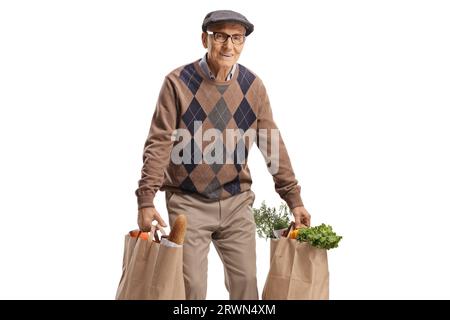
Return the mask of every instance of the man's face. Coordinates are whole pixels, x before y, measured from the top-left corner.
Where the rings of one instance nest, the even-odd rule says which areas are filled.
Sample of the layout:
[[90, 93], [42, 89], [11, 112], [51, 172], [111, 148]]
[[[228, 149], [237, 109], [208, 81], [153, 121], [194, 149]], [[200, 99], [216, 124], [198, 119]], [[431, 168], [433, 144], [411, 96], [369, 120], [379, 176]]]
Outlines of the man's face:
[[[208, 62], [212, 63], [217, 68], [231, 68], [238, 60], [244, 46], [245, 41], [241, 44], [234, 44], [230, 36], [223, 44], [215, 40], [213, 35], [210, 35], [204, 32], [202, 36], [203, 47], [208, 49]], [[241, 24], [229, 23], [224, 23], [222, 24], [215, 24], [208, 27], [208, 31], [213, 32], [219, 32], [228, 35], [245, 35], [246, 29]]]

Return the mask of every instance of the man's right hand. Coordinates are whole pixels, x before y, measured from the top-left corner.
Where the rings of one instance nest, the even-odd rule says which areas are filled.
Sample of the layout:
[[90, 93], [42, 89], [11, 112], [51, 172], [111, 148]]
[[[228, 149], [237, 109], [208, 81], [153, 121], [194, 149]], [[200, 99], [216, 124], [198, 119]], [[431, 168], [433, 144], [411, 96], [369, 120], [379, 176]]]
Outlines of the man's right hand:
[[145, 232], [149, 232], [151, 228], [152, 222], [154, 220], [156, 220], [161, 227], [167, 227], [167, 225], [161, 217], [158, 211], [153, 207], [146, 207], [148, 208], [143, 208], [138, 210], [138, 225], [141, 231]]

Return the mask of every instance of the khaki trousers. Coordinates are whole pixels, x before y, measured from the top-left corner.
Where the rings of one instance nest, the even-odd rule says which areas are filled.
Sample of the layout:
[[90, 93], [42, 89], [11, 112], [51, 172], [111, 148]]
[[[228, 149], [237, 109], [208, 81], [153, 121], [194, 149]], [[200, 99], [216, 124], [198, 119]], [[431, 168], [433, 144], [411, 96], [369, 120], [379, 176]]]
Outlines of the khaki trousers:
[[249, 190], [223, 200], [209, 200], [196, 195], [181, 193], [173, 193], [166, 190], [166, 203], [169, 216], [169, 222], [172, 226], [178, 214], [185, 214], [187, 218], [187, 228], [183, 250], [183, 269], [186, 293], [186, 299], [191, 300], [206, 299], [208, 262], [207, 258], [211, 241], [212, 241], [223, 263], [225, 276], [225, 286], [228, 291], [230, 300], [258, 300], [258, 294], [256, 272], [256, 262], [255, 223], [252, 208], [255, 197], [253, 191]]

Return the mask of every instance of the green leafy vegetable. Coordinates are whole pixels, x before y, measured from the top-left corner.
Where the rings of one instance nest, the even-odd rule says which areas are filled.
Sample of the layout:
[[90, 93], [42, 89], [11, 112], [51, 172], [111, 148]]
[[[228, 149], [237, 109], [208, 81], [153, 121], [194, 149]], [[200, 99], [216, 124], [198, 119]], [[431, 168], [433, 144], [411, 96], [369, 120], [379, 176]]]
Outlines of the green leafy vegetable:
[[327, 249], [337, 248], [339, 242], [342, 238], [342, 236], [339, 236], [333, 231], [331, 226], [323, 224], [315, 227], [305, 228], [301, 228], [297, 236], [297, 240], [303, 242], [308, 242], [313, 246], [318, 248]]
[[[268, 207], [263, 200], [260, 209], [254, 208], [252, 209], [254, 215], [257, 233], [259, 237], [269, 239], [275, 238], [274, 231], [288, 228], [290, 223], [290, 211], [288, 207], [285, 203], [280, 206], [278, 210], [276, 208]], [[342, 237], [336, 234], [329, 225], [322, 224], [318, 226], [298, 229], [298, 231], [296, 239], [301, 242], [308, 242], [313, 246], [318, 248], [327, 249], [337, 248], [338, 244]]]
[[254, 215], [257, 233], [259, 237], [268, 239], [269, 238], [275, 238], [273, 231], [288, 228], [290, 219], [289, 216], [289, 210], [286, 204], [282, 204], [277, 212], [276, 208], [267, 207], [264, 201], [263, 201], [259, 209], [253, 208], [253, 213]]

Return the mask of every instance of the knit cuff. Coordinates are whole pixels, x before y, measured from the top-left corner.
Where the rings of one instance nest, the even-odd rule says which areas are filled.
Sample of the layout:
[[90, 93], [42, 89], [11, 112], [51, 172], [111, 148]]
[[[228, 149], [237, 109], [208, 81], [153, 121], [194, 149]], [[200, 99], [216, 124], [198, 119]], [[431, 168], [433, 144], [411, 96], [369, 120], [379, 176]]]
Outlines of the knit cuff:
[[138, 209], [140, 209], [148, 207], [154, 207], [153, 201], [154, 197], [154, 195], [144, 195], [142, 196], [138, 196], [137, 199], [138, 205]]
[[296, 188], [296, 190], [287, 194], [283, 197], [283, 200], [286, 201], [286, 202], [288, 206], [291, 210], [297, 207], [301, 207], [304, 206], [300, 195], [300, 193]]

